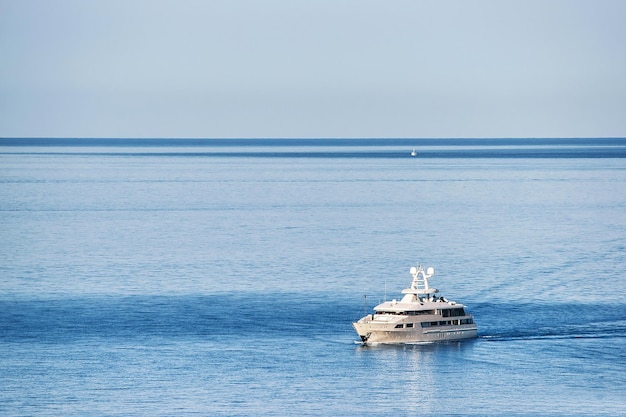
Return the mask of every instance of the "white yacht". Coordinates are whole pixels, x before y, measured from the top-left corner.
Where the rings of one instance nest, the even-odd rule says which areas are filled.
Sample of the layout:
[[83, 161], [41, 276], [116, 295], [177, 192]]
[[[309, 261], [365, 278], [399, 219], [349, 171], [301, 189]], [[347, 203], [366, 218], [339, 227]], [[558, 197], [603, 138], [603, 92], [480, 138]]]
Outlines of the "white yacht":
[[365, 316], [352, 325], [361, 339], [362, 343], [370, 345], [384, 344], [422, 343], [459, 340], [477, 337], [477, 328], [472, 315], [465, 311], [465, 306], [437, 295], [438, 289], [429, 287], [429, 280], [434, 274], [434, 267], [429, 267], [426, 271], [419, 265], [409, 269], [413, 279], [410, 287], [402, 291], [403, 297], [400, 301], [394, 300], [384, 302], [374, 307], [374, 313]]

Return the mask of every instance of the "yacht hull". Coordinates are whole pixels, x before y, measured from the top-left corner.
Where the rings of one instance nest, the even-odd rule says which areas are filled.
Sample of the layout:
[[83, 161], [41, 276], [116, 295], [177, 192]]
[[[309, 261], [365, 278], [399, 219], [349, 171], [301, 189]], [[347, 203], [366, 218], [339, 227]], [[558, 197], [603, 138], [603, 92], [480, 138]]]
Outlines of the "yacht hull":
[[[423, 329], [419, 327], [397, 329], [394, 324], [381, 324], [372, 322], [362, 321], [353, 323], [353, 327], [363, 343], [368, 344], [396, 344], [419, 343], [430, 343], [461, 340], [475, 338], [477, 337], [477, 327], [473, 325], [446, 326], [446, 328], [433, 328]], [[420, 322], [415, 324], [420, 327]]]

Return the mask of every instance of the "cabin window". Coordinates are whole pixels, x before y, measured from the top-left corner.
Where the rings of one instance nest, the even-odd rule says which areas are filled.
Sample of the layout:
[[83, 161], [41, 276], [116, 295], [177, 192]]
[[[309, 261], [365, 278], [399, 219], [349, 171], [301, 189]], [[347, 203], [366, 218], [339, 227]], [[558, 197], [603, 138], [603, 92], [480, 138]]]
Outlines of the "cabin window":
[[406, 326], [408, 328], [413, 328], [414, 324], [412, 323], [407, 323]]
[[407, 314], [410, 315], [431, 315], [435, 314], [435, 310], [419, 310], [417, 311], [408, 311]]
[[447, 309], [441, 310], [442, 316], [445, 317], [453, 317], [464, 316], [466, 315], [463, 308], [456, 308], [454, 309]]
[[399, 324], [394, 327], [396, 328], [402, 328], [405, 326], [403, 324]]

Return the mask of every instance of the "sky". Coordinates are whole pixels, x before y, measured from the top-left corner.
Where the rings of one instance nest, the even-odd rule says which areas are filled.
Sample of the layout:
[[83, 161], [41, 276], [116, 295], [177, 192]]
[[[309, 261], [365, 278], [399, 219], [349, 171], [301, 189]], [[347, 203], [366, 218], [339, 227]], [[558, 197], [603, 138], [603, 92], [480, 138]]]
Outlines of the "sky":
[[558, 137], [625, 137], [626, 129], [626, 0], [135, 0], [0, 0], [0, 137], [50, 137], [281, 138]]

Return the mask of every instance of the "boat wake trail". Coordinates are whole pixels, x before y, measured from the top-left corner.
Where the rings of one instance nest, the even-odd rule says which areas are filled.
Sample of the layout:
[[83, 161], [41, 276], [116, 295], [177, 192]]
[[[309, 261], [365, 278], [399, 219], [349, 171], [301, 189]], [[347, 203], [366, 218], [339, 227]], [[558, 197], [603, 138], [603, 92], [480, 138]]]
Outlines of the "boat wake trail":
[[[474, 310], [481, 323], [485, 323], [478, 335], [479, 340], [494, 341], [545, 340], [604, 339], [621, 339], [626, 338], [626, 305], [622, 304], [583, 305], [576, 304], [525, 303], [505, 305], [501, 304], [479, 304], [475, 306]], [[509, 315], [502, 315], [502, 311], [507, 311]]]
[[562, 328], [549, 328], [537, 329], [533, 334], [529, 331], [513, 332], [486, 334], [479, 335], [479, 339], [490, 341], [532, 340], [539, 340], [580, 339], [613, 339], [626, 338], [626, 321], [621, 322], [603, 323], [592, 323], [585, 325], [579, 325]]
[[626, 334], [602, 334], [600, 335], [479, 335], [479, 339], [493, 342], [510, 341], [527, 341], [538, 340], [581, 339], [605, 339], [626, 338]]

